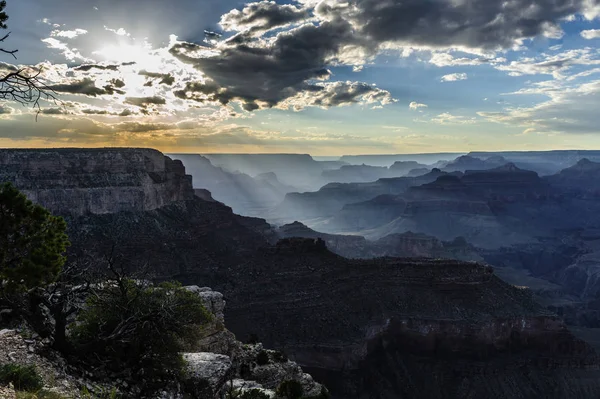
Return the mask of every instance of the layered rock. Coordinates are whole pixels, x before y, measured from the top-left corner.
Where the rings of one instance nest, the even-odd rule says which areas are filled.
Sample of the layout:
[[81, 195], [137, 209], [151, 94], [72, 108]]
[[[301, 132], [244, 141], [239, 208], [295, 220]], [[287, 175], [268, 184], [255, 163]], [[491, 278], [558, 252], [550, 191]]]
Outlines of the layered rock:
[[316, 192], [294, 193], [288, 193], [281, 205], [277, 208], [277, 213], [285, 220], [291, 222], [290, 218], [296, 218], [301, 220], [315, 217], [332, 216], [346, 205], [372, 199], [382, 195], [398, 195], [407, 191], [410, 187], [417, 186], [435, 181], [437, 178], [446, 174], [438, 169], [434, 169], [425, 175], [414, 177], [384, 178], [369, 183], [329, 183]]
[[174, 161], [154, 149], [114, 148], [112, 149], [80, 149], [0, 150], [0, 181], [8, 181], [13, 183], [33, 201], [41, 204], [57, 214], [79, 216], [89, 214], [107, 214], [123, 211], [136, 212], [153, 210], [178, 201], [191, 199], [194, 195], [190, 176], [185, 174], [185, 170], [181, 162]]
[[329, 250], [339, 255], [349, 258], [358, 258], [365, 259], [381, 257], [426, 258], [440, 258], [470, 260], [483, 260], [469, 244], [463, 239], [458, 239], [451, 242], [444, 242], [431, 236], [410, 232], [399, 234], [392, 234], [375, 241], [368, 241], [363, 236], [349, 235], [339, 235], [323, 233], [313, 230], [298, 221], [290, 224], [279, 227], [276, 231], [280, 238], [291, 238], [296, 237], [301, 238], [322, 239]]
[[600, 193], [600, 163], [591, 161], [585, 158], [571, 167], [564, 169], [556, 174], [545, 178], [549, 183], [564, 190], [573, 191], [576, 193], [589, 194], [597, 197]]
[[233, 173], [213, 165], [210, 160], [202, 156], [193, 154], [173, 154], [172, 158], [182, 161], [188, 172], [193, 175], [193, 188], [208, 190], [216, 200], [227, 203], [237, 214], [252, 215], [260, 213], [282, 201], [286, 193], [296, 189], [282, 184], [274, 173], [263, 174], [254, 178], [244, 173], [237, 172]]
[[[256, 279], [262, 282], [261, 292], [242, 288], [231, 302], [232, 330], [255, 333], [271, 346], [282, 347], [303, 365], [330, 384], [337, 397], [349, 398], [371, 395], [384, 398], [411, 397], [459, 397], [461, 379], [476, 381], [467, 389], [472, 397], [504, 398], [508, 392], [502, 390], [492, 395], [484, 384], [485, 376], [499, 373], [494, 382], [515, 390], [516, 394], [525, 397], [554, 397], [557, 384], [535, 387], [532, 396], [526, 396], [530, 386], [511, 387], [511, 377], [503, 377], [501, 371], [526, 366], [531, 378], [558, 381], [563, 389], [573, 389], [571, 397], [584, 397], [589, 386], [566, 382], [569, 377], [598, 375], [597, 359], [589, 346], [573, 337], [559, 320], [535, 303], [530, 292], [510, 286], [494, 276], [491, 268], [472, 263], [449, 261], [386, 259], [366, 261], [349, 261], [318, 249], [307, 251], [306, 246], [315, 240], [299, 245], [297, 253], [286, 243], [285, 249], [257, 260]], [[268, 314], [269, 326], [256, 322], [265, 319]], [[487, 365], [485, 372], [478, 368], [484, 361]], [[600, 385], [590, 387], [597, 395]], [[446, 380], [445, 375], [454, 375], [454, 381]]]

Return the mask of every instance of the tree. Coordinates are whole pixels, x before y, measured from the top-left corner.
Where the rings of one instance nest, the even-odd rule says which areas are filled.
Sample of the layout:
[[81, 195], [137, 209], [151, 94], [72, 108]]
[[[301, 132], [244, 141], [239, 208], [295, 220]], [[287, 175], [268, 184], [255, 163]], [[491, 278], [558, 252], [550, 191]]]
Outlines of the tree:
[[286, 380], [281, 383], [278, 387], [276, 392], [278, 397], [288, 399], [299, 399], [303, 397], [304, 391], [302, 385], [298, 381], [292, 380]]
[[0, 1], [0, 29], [6, 29], [7, 27], [5, 23], [8, 18], [8, 17], [4, 10], [6, 6], [6, 2], [7, 1], [4, 0]]
[[[0, 100], [14, 101], [23, 105], [32, 104], [35, 108], [40, 109], [40, 102], [42, 99], [52, 101], [57, 100], [55, 91], [45, 84], [41, 76], [42, 72], [41, 68], [13, 66], [8, 65], [6, 74], [0, 76]], [[3, 35], [0, 33], [0, 53], [8, 54], [16, 60], [17, 49], [7, 49], [1, 45], [10, 37], [11, 31]], [[6, 4], [6, 0], [0, 0], [0, 31], [9, 28], [6, 24], [8, 17], [5, 11]], [[4, 72], [0, 68], [0, 74]]]
[[26, 289], [42, 286], [54, 281], [59, 273], [66, 259], [64, 254], [69, 243], [66, 231], [66, 224], [63, 218], [54, 216], [45, 208], [30, 201], [22, 193], [9, 183], [0, 185], [0, 292], [5, 290]]
[[199, 296], [175, 283], [165, 283], [154, 285], [145, 280], [134, 280], [124, 275], [115, 267], [109, 265], [113, 277], [92, 288], [85, 307], [78, 314], [77, 321], [71, 330], [76, 355], [84, 365], [91, 366], [98, 372], [103, 370], [112, 378], [116, 376], [141, 382], [142, 386], [150, 392], [156, 387], [155, 382], [162, 380], [171, 381], [180, 377], [184, 364], [180, 353], [200, 338], [203, 326], [212, 320], [212, 315], [204, 308], [202, 300]]

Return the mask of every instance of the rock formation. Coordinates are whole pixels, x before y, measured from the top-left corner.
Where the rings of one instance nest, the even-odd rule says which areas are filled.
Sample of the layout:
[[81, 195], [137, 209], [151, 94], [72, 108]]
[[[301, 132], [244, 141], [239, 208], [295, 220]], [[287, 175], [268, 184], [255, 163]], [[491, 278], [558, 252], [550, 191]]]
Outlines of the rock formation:
[[[265, 393], [269, 397], [274, 398], [277, 387], [285, 381], [293, 380], [301, 384], [306, 396], [317, 396], [328, 391], [323, 386], [315, 381], [283, 353], [264, 349], [261, 343], [243, 344], [236, 340], [235, 336], [225, 328], [225, 302], [222, 294], [205, 287], [189, 286], [187, 289], [197, 294], [202, 300], [205, 307], [214, 317], [212, 322], [204, 329], [196, 345], [182, 355], [185, 365], [185, 374], [179, 388], [175, 386], [165, 386], [156, 398], [180, 398], [189, 397], [205, 399], [218, 399], [230, 392], [239, 394], [252, 389]], [[44, 341], [30, 331], [26, 327], [22, 330], [0, 329], [0, 364], [34, 365], [43, 379], [44, 391], [75, 398], [85, 397], [79, 393], [83, 387], [92, 392], [99, 390], [110, 392], [114, 389], [124, 397], [137, 397], [137, 393], [132, 390], [132, 381], [117, 380], [97, 381], [90, 379], [91, 374], [82, 373], [71, 366], [58, 353], [51, 350]], [[0, 398], [9, 398], [15, 392], [0, 386]]]
[[227, 203], [237, 214], [252, 215], [263, 212], [267, 209], [274, 206], [283, 200], [285, 194], [296, 189], [280, 183], [275, 174], [263, 174], [254, 178], [244, 173], [232, 173], [214, 165], [205, 157], [192, 154], [176, 154], [171, 157], [184, 163], [187, 171], [193, 175], [193, 185], [195, 189], [208, 189], [216, 200]]
[[11, 181], [32, 200], [59, 214], [78, 216], [89, 214], [109, 214], [122, 211], [135, 212], [153, 210], [178, 201], [188, 200], [194, 196], [191, 183], [191, 176], [185, 175], [185, 170], [181, 162], [172, 160], [156, 150], [126, 148], [112, 149], [78, 149], [0, 150], [0, 181]]

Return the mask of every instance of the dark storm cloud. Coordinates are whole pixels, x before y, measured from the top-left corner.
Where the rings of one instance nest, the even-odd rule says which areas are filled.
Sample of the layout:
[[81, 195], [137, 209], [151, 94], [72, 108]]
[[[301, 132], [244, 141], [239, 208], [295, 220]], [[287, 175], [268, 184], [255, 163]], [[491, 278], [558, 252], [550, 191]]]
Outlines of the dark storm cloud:
[[323, 1], [317, 8], [316, 13], [325, 18], [342, 18], [352, 22], [359, 29], [359, 33], [375, 44], [392, 41], [397, 41], [414, 45], [449, 47], [461, 46], [488, 49], [512, 47], [517, 40], [541, 35], [556, 27], [560, 19], [600, 4], [600, 0], [513, 0], [507, 1], [479, 0], [354, 0], [345, 5], [334, 1]]
[[86, 64], [73, 68], [76, 69], [74, 70], [87, 72], [93, 69], [103, 70], [118, 71], [119, 69], [119, 65], [110, 65], [90, 64]]
[[170, 86], [172, 86], [175, 81], [175, 78], [170, 74], [157, 73], [153, 72], [149, 72], [145, 70], [139, 71], [139, 75], [145, 76], [152, 79], [160, 79], [159, 84], [164, 84]]
[[14, 65], [2, 62], [0, 62], [0, 72], [14, 72], [18, 71], [18, 68]]
[[262, 1], [248, 4], [241, 10], [233, 10], [221, 17], [220, 24], [225, 31], [240, 31], [249, 29], [252, 34], [266, 31], [308, 19], [311, 15], [310, 9], [298, 7], [291, 5], [279, 5], [274, 1]]
[[[376, 54], [383, 44], [413, 45], [435, 47], [463, 47], [484, 50], [513, 47], [519, 40], [544, 34], [557, 36], [559, 19], [585, 11], [590, 7], [600, 4], [600, 0], [519, 0], [501, 1], [479, 0], [352, 0], [345, 2], [324, 0], [318, 3], [306, 0], [302, 6], [280, 5], [269, 0], [247, 4], [242, 10], [234, 10], [222, 16], [221, 24], [224, 29], [240, 33], [216, 44], [219, 55], [202, 58], [193, 55], [208, 48], [189, 43], [179, 43], [170, 49], [171, 53], [180, 60], [192, 64], [207, 76], [204, 81], [187, 83], [186, 88], [175, 93], [177, 97], [201, 102], [214, 101], [226, 104], [233, 100], [240, 100], [246, 110], [277, 106], [288, 99], [302, 97], [308, 104], [330, 106], [355, 102], [359, 98], [369, 97], [372, 101], [387, 94], [366, 84], [351, 85], [347, 82], [334, 86], [316, 85], [315, 80], [329, 78], [328, 66], [338, 64], [360, 65]], [[272, 40], [264, 40], [256, 34], [312, 18], [312, 23], [280, 33]]]
[[85, 78], [81, 80], [69, 83], [58, 84], [49, 86], [49, 88], [57, 92], [63, 93], [78, 94], [90, 96], [95, 97], [101, 95], [111, 95], [115, 93], [115, 90], [110, 86], [105, 86], [104, 88], [100, 88], [96, 87], [94, 80], [90, 78]]
[[67, 112], [65, 109], [59, 108], [44, 108], [40, 110], [40, 113], [46, 115], [60, 115], [67, 114]]
[[126, 97], [125, 103], [133, 105], [144, 108], [150, 105], [162, 105], [166, 104], [166, 100], [164, 98], [157, 96], [153, 96], [151, 97]]
[[188, 43], [180, 43], [171, 48], [170, 52], [181, 61], [193, 64], [210, 79], [205, 82], [189, 83], [185, 89], [175, 94], [179, 97], [199, 101], [217, 101], [225, 104], [234, 99], [242, 101], [245, 110], [253, 110], [262, 106], [256, 102], [264, 103], [266, 107], [271, 107], [305, 90], [316, 91], [321, 90], [309, 81], [328, 78], [330, 74], [325, 66], [341, 51], [341, 46], [355, 41], [351, 34], [351, 27], [346, 21], [322, 22], [319, 26], [309, 24], [279, 35], [272, 45], [265, 47], [252, 47], [245, 45], [224, 46], [219, 55], [207, 58], [198, 58], [188, 55], [203, 49], [203, 47]]
[[125, 86], [125, 82], [123, 80], [119, 79], [113, 79], [109, 82], [115, 87], [118, 88], [122, 88]]
[[354, 82], [334, 82], [336, 83], [327, 84], [312, 97], [312, 101], [309, 105], [328, 107], [332, 107], [357, 103], [362, 99], [371, 102], [379, 102], [386, 103], [389, 99], [389, 93], [366, 83]]

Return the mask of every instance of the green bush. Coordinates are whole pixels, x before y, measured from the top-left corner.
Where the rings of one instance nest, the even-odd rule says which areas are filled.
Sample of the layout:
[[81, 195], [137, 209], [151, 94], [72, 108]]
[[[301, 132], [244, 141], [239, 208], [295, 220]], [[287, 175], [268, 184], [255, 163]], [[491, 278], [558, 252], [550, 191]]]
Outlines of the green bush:
[[83, 361], [122, 377], [143, 381], [144, 386], [152, 390], [152, 381], [163, 379], [170, 381], [180, 376], [183, 369], [183, 361], [180, 354], [185, 348], [199, 338], [203, 326], [212, 319], [212, 315], [207, 312], [198, 296], [175, 283], [165, 283], [155, 286], [127, 279], [121, 279], [114, 283], [108, 284], [89, 297], [86, 307], [80, 312], [76, 325], [71, 329], [71, 335], [78, 357]]
[[298, 381], [292, 380], [288, 380], [282, 382], [277, 389], [276, 393], [278, 397], [286, 399], [299, 399], [303, 397], [304, 391], [302, 385]]
[[43, 381], [41, 377], [38, 373], [35, 367], [31, 365], [27, 366], [19, 365], [10, 363], [0, 366], [0, 383], [7, 384], [12, 383], [17, 391], [38, 391], [42, 389], [43, 385]]
[[257, 364], [260, 365], [265, 365], [269, 364], [269, 356], [267, 351], [263, 350], [261, 350], [258, 354], [256, 360]]
[[54, 216], [42, 206], [35, 204], [9, 183], [0, 184], [0, 289], [19, 290], [46, 285], [56, 279], [66, 259], [64, 253], [69, 243], [66, 233], [66, 224], [63, 218]]

